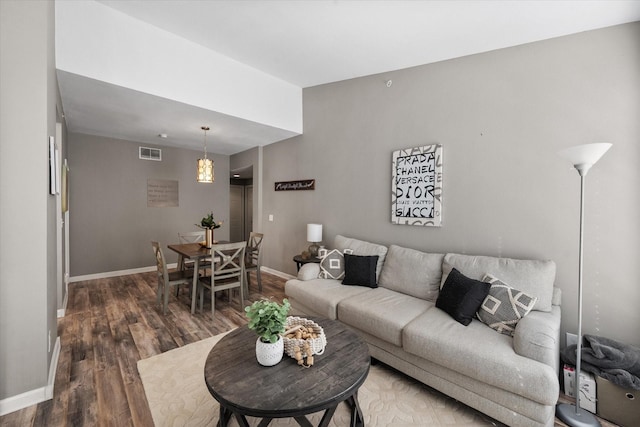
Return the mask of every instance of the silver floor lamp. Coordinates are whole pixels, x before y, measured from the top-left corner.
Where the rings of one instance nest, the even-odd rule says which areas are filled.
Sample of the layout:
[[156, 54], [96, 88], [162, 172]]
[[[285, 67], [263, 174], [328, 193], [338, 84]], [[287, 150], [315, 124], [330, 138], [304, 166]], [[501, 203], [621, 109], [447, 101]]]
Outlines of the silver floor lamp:
[[574, 427], [583, 427], [600, 426], [599, 422], [594, 415], [585, 410], [581, 410], [579, 403], [582, 338], [582, 310], [583, 264], [584, 210], [585, 186], [585, 177], [590, 168], [602, 157], [612, 144], [606, 143], [594, 143], [576, 146], [560, 151], [558, 155], [570, 161], [579, 173], [581, 181], [580, 212], [579, 262], [578, 287], [578, 324], [576, 358], [575, 390], [576, 404], [558, 404], [556, 408], [556, 416], [568, 425]]

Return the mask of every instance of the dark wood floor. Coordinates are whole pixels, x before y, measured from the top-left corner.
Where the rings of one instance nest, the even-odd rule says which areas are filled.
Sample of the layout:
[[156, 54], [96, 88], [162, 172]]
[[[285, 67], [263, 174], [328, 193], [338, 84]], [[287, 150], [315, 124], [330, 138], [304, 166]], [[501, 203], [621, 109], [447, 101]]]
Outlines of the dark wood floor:
[[[58, 321], [58, 334], [61, 340], [61, 348], [55, 382], [53, 399], [0, 417], [0, 426], [22, 427], [37, 426], [154, 426], [137, 368], [137, 361], [245, 325], [247, 321], [235, 297], [231, 305], [226, 298], [217, 299], [214, 320], [207, 304], [203, 313], [190, 314], [190, 302], [187, 289], [182, 290], [178, 298], [171, 296], [167, 314], [163, 316], [161, 308], [156, 305], [156, 272], [71, 283], [66, 316]], [[258, 294], [253, 272], [248, 304], [264, 296], [280, 300], [284, 297], [284, 279], [262, 272], [263, 292]], [[616, 425], [599, 419], [604, 427]], [[555, 426], [566, 426], [556, 419]], [[561, 401], [571, 400], [561, 395]]]
[[[65, 317], [58, 320], [58, 332], [61, 342], [61, 348], [55, 382], [53, 399], [0, 417], [0, 426], [154, 426], [137, 368], [137, 361], [230, 330], [248, 323], [236, 297], [230, 304], [226, 298], [216, 300], [215, 319], [206, 303], [203, 313], [190, 314], [190, 302], [187, 289], [182, 290], [177, 300], [174, 293], [170, 299], [167, 314], [163, 316], [161, 308], [156, 305], [156, 272], [117, 277], [69, 284], [68, 306]], [[262, 272], [263, 293], [257, 293], [255, 273], [251, 273], [252, 284], [246, 305], [266, 295], [280, 301], [284, 296], [284, 279]]]

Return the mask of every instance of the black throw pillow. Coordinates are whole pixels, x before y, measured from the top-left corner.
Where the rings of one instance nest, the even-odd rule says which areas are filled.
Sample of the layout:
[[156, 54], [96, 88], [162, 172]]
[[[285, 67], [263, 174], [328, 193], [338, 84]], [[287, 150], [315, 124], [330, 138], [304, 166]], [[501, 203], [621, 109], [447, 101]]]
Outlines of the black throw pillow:
[[457, 321], [466, 326], [470, 323], [478, 309], [488, 294], [492, 284], [468, 278], [454, 268], [449, 274], [440, 292], [436, 302], [436, 306], [446, 312]]
[[362, 256], [345, 253], [344, 255], [345, 269], [345, 275], [342, 284], [347, 285], [351, 285], [366, 286], [372, 288], [377, 288], [376, 273], [376, 268], [379, 256]]

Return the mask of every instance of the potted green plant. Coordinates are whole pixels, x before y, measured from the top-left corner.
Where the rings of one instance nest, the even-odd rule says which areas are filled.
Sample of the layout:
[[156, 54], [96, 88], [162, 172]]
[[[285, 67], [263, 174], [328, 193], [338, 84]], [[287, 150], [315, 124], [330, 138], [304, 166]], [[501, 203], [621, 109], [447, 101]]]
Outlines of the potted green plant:
[[213, 215], [213, 212], [210, 212], [207, 216], [203, 217], [200, 224], [195, 224], [196, 226], [205, 230], [205, 247], [210, 248], [213, 242], [213, 230], [221, 227], [224, 221], [216, 221]]
[[284, 353], [284, 342], [280, 334], [284, 333], [286, 320], [290, 308], [290, 304], [287, 299], [283, 299], [282, 305], [275, 301], [264, 299], [256, 301], [251, 305], [245, 308], [247, 318], [249, 319], [248, 328], [257, 333], [258, 337], [256, 344], [256, 357], [259, 363], [264, 366], [273, 366], [280, 362]]

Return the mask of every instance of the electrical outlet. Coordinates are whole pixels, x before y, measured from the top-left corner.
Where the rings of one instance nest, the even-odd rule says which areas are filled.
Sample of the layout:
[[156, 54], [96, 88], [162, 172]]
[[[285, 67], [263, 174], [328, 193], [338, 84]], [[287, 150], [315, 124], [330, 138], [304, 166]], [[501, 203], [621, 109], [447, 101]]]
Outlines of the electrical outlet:
[[269, 214], [268, 218], [269, 222], [273, 222], [274, 220], [274, 216], [273, 214]]
[[578, 340], [576, 334], [568, 333], [567, 331], [566, 336], [566, 345], [567, 347], [571, 345], [577, 345]]

